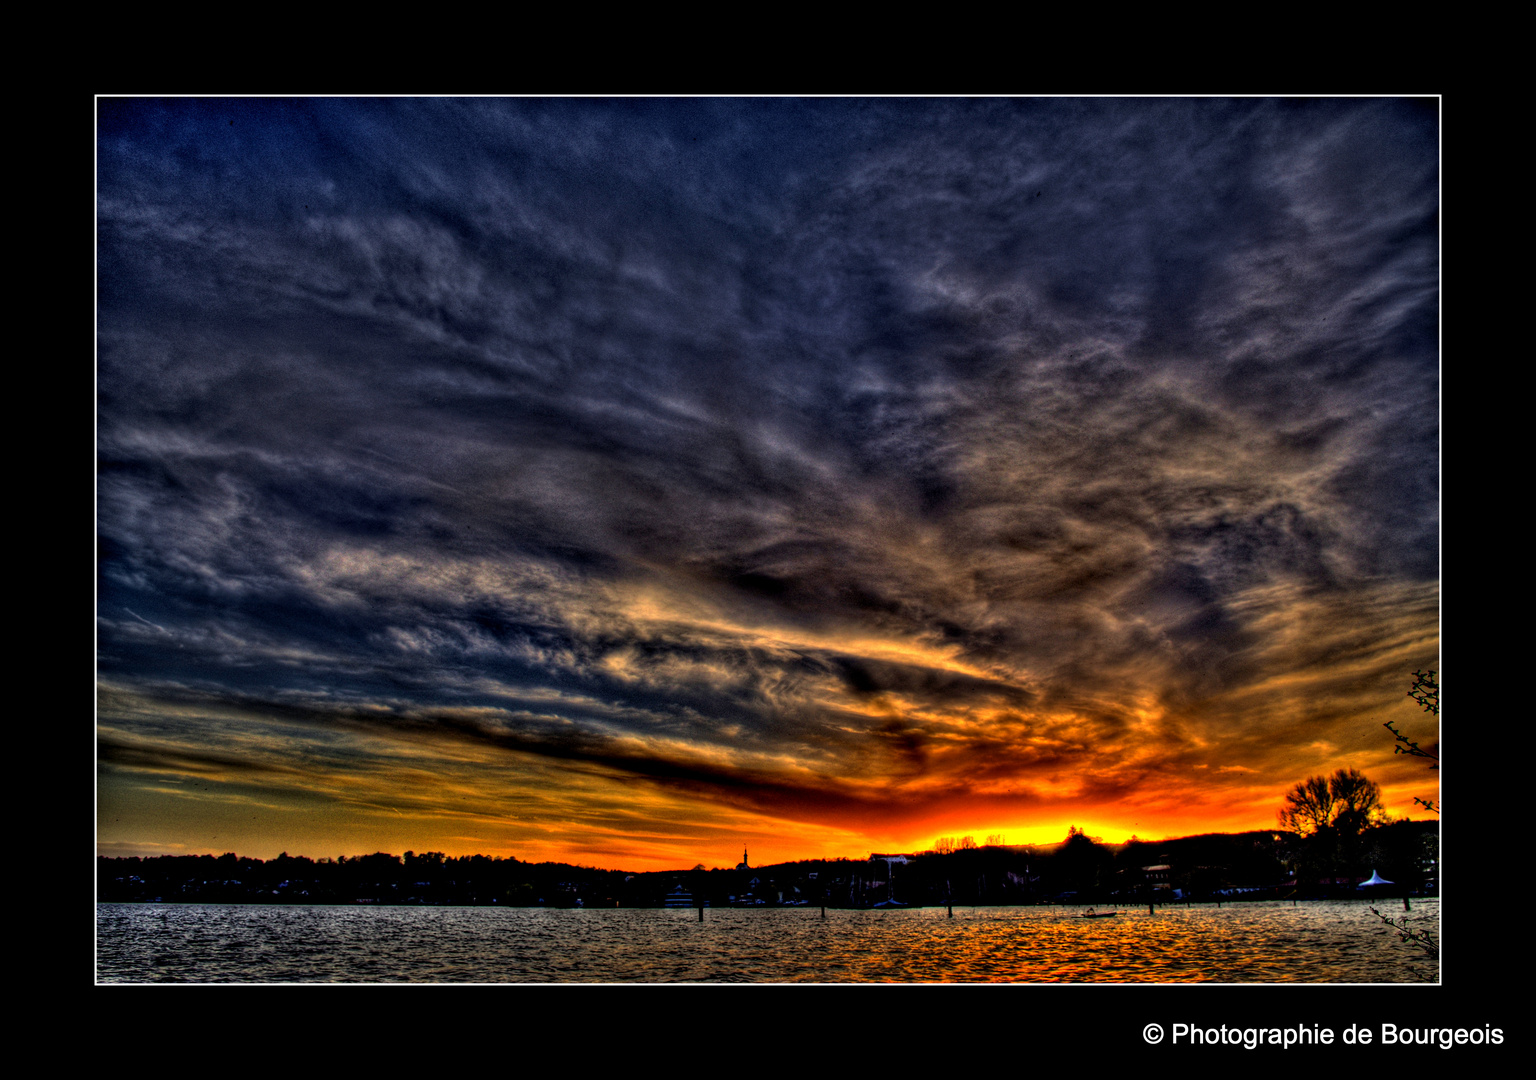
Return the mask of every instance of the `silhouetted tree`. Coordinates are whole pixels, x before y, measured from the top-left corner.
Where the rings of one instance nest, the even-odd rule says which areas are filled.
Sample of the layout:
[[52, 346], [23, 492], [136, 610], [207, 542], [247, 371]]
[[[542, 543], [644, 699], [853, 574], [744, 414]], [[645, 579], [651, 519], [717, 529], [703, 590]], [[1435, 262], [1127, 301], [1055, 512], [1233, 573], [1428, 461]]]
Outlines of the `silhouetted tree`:
[[1293, 787], [1285, 797], [1285, 804], [1279, 815], [1280, 824], [1283, 828], [1303, 836], [1311, 836], [1331, 826], [1334, 816], [1334, 799], [1327, 777], [1313, 776]]
[[[1430, 961], [1438, 961], [1438, 939], [1434, 927], [1422, 921], [1413, 921], [1406, 915], [1396, 918], [1385, 915], [1375, 907], [1371, 907], [1372, 914], [1397, 932], [1403, 942], [1421, 950]], [[1414, 671], [1415, 680], [1407, 694], [1426, 712], [1438, 718], [1438, 684], [1436, 671], [1427, 669]], [[1396, 738], [1395, 753], [1424, 758], [1431, 762], [1430, 769], [1439, 770], [1438, 743], [1426, 749], [1397, 729], [1389, 720], [1384, 725]], [[1436, 802], [1414, 796], [1414, 801], [1437, 815], [1441, 812]], [[1425, 837], [1426, 841], [1434, 840], [1433, 855], [1425, 857], [1433, 864], [1438, 861], [1438, 838]], [[1404, 910], [1409, 911], [1409, 902], [1405, 891]]]
[[[1414, 671], [1415, 680], [1408, 693], [1425, 711], [1438, 718], [1438, 689], [1437, 674], [1434, 670]], [[1394, 748], [1395, 753], [1424, 758], [1431, 762], [1430, 769], [1438, 769], [1438, 743], [1426, 750], [1397, 729], [1389, 720], [1383, 725], [1394, 734], [1397, 744]], [[1416, 797], [1414, 801], [1437, 815], [1440, 811], [1437, 803]]]
[[1330, 780], [1330, 788], [1334, 796], [1335, 814], [1333, 825], [1343, 837], [1357, 836], [1374, 826], [1387, 823], [1387, 815], [1381, 800], [1381, 788], [1356, 769], [1338, 770]]
[[1386, 819], [1379, 786], [1357, 770], [1340, 768], [1330, 777], [1315, 776], [1295, 785], [1287, 795], [1279, 816], [1282, 827], [1306, 837], [1331, 829], [1343, 835], [1356, 835], [1375, 824], [1383, 823]]
[[1085, 830], [1070, 825], [1068, 836], [1053, 857], [1053, 869], [1068, 885], [1079, 891], [1096, 891], [1103, 883], [1101, 879], [1112, 867], [1113, 853], [1097, 840], [1087, 835]]
[[1353, 871], [1360, 852], [1360, 837], [1366, 830], [1387, 820], [1378, 785], [1353, 768], [1341, 768], [1329, 777], [1315, 776], [1295, 785], [1287, 794], [1278, 818], [1282, 827], [1301, 836], [1304, 842], [1300, 855], [1302, 866], [1314, 876], [1325, 876], [1338, 869]]

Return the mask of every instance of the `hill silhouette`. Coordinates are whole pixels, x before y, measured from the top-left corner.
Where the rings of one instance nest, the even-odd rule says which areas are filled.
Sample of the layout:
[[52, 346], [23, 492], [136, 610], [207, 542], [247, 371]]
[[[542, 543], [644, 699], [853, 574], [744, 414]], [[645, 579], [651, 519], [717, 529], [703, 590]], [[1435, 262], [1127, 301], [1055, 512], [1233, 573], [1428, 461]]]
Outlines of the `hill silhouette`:
[[1075, 829], [1059, 845], [991, 845], [951, 851], [872, 855], [867, 859], [811, 859], [754, 867], [632, 872], [552, 862], [531, 863], [508, 857], [375, 853], [331, 860], [283, 854], [272, 860], [226, 855], [97, 858], [97, 899], [101, 902], [490, 905], [559, 907], [993, 905], [1053, 903], [1137, 904], [1356, 895], [1355, 885], [1373, 872], [1394, 883], [1390, 894], [1433, 895], [1437, 886], [1438, 822], [1403, 821], [1371, 830], [1357, 866], [1337, 867], [1325, 878], [1296, 879], [1302, 840], [1294, 834], [1274, 831], [1201, 835], [1165, 840], [1104, 844]]

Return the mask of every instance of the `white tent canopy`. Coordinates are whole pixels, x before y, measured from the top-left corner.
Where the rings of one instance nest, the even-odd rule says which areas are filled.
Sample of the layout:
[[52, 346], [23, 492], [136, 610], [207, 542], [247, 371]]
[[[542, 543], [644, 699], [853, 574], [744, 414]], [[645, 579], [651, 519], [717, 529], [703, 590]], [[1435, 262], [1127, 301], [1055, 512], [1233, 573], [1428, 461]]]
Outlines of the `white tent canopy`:
[[1371, 878], [1360, 883], [1356, 888], [1363, 888], [1371, 886], [1386, 885], [1390, 885], [1395, 883], [1380, 877], [1374, 867]]

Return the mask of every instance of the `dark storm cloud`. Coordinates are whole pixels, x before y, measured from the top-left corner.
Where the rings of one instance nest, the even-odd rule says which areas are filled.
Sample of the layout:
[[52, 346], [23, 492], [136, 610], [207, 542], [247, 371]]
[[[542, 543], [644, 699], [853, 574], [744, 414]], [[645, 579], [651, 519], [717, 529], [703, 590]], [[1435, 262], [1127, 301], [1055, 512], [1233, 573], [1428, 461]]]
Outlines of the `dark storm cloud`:
[[[829, 792], [858, 770], [930, 777], [938, 793], [978, 776], [1087, 762], [1152, 706], [1187, 709], [1191, 728], [1156, 732], [1171, 756], [1215, 733], [1240, 743], [1242, 696], [1297, 663], [1286, 611], [1342, 609], [1328, 598], [1377, 597], [1372, 633], [1434, 649], [1402, 626], [1424, 617], [1417, 589], [1437, 574], [1437, 136], [1434, 114], [1403, 101], [523, 100], [104, 102], [99, 135], [99, 476], [101, 673], [116, 685], [189, 685], [282, 709], [294, 698], [420, 714], [450, 733], [439, 707], [519, 708], [535, 698], [578, 758], [657, 778], [678, 746], [737, 748], [806, 762]], [[706, 786], [773, 786], [769, 764], [711, 765]], [[671, 750], [613, 756], [584, 739], [675, 739]], [[1404, 658], [1394, 653], [1362, 678], [1383, 683]]]

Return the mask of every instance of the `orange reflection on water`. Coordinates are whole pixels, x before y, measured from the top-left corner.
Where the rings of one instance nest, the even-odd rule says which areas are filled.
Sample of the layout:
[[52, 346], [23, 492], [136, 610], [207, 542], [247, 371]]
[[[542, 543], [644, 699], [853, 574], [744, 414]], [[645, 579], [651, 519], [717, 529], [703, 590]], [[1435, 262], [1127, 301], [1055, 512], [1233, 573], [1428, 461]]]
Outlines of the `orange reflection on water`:
[[[776, 979], [763, 970], [751, 977], [781, 981], [848, 982], [1029, 982], [1078, 983], [1427, 982], [1438, 977], [1434, 967], [1371, 916], [1362, 903], [1255, 903], [1161, 908], [1151, 915], [1144, 909], [1122, 909], [1112, 918], [1085, 919], [1076, 908], [956, 908], [952, 918], [942, 909], [829, 912], [826, 920], [798, 912], [709, 912], [709, 919], [730, 924], [737, 936], [775, 925], [774, 962], [764, 966], [782, 972]], [[811, 943], [814, 961], [797, 969], [789, 957]], [[1436, 919], [1437, 902], [1420, 901], [1419, 917]]]
[[[811, 908], [707, 909], [701, 922], [695, 910], [132, 904], [98, 904], [98, 965], [106, 982], [638, 982], [919, 983], [972, 982], [1109, 983], [1434, 982], [1436, 967], [1368, 912], [1367, 902], [1298, 903], [1272, 902], [1124, 910], [1112, 918], [1081, 919], [1079, 909], [1039, 907], [942, 909], [826, 910]], [[1438, 927], [1438, 900], [1415, 900], [1413, 918]]]

